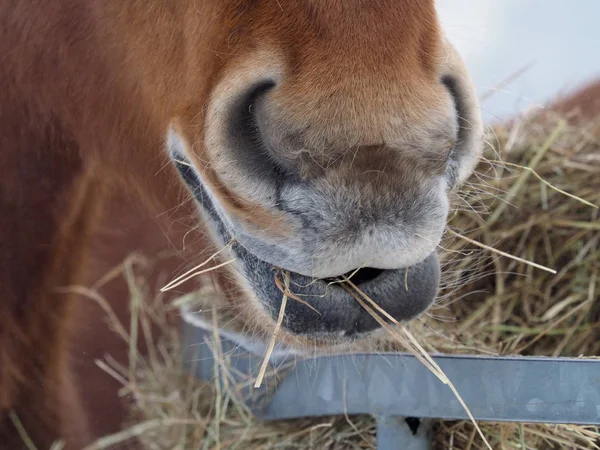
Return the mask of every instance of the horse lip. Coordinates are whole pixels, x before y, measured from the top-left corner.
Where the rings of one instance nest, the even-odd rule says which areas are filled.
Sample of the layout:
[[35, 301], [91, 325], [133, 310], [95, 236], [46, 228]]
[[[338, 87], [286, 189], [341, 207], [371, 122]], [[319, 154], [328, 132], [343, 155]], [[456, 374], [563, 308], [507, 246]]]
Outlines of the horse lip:
[[[359, 305], [355, 298], [340, 286], [294, 272], [288, 272], [295, 296], [304, 301], [287, 301], [283, 326], [289, 333], [313, 337], [337, 337], [342, 336], [347, 339], [381, 328], [379, 323]], [[434, 300], [437, 295], [440, 275], [439, 262], [435, 251], [424, 260], [406, 269], [386, 270], [376, 278], [360, 285], [360, 290], [398, 321], [410, 320], [424, 312]], [[172, 152], [172, 158], [182, 178], [198, 202], [213, 221], [217, 232], [223, 242], [232, 242], [230, 250], [238, 261], [238, 267], [257, 298], [273, 320], [277, 320], [283, 297], [283, 293], [274, 281], [279, 269], [257, 257], [238, 242], [233, 240], [230, 231], [218, 212], [198, 175], [182, 154]]]
[[[379, 322], [368, 313], [347, 290], [339, 284], [333, 284], [325, 280], [304, 276], [294, 272], [288, 272], [292, 292], [296, 298], [303, 301], [287, 301], [283, 326], [288, 332], [299, 335], [337, 338], [341, 336], [348, 340], [380, 328]], [[436, 298], [439, 284], [439, 262], [435, 251], [423, 261], [406, 269], [386, 270], [376, 278], [360, 285], [361, 293], [356, 294], [360, 299], [363, 294], [373, 301], [396, 320], [401, 322], [411, 320], [423, 313]], [[276, 321], [281, 305], [283, 294], [273, 281], [278, 269], [263, 261], [241, 247], [237, 247], [237, 255], [254, 291], [265, 309], [270, 313], [272, 319]], [[391, 321], [383, 317], [387, 323]]]

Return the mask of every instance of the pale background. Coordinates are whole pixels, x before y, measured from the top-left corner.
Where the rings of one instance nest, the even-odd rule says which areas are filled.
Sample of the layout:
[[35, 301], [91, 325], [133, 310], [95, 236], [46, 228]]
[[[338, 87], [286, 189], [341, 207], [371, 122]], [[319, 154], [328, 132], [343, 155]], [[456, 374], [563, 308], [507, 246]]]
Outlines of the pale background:
[[445, 33], [464, 57], [478, 90], [482, 94], [525, 67], [530, 68], [518, 78], [481, 103], [486, 121], [513, 115], [527, 108], [541, 106], [549, 99], [562, 92], [568, 92], [585, 82], [600, 77], [600, 0], [436, 0], [437, 6]]

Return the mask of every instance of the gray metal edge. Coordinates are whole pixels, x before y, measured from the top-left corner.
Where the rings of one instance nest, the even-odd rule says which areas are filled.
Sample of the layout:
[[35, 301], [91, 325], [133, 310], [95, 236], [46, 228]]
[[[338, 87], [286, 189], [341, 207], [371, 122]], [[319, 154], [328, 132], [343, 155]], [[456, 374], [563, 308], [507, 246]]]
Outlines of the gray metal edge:
[[[292, 366], [279, 373], [280, 383], [242, 393], [257, 416], [269, 420], [344, 414], [369, 414], [379, 416], [397, 416], [455, 420], [468, 419], [466, 412], [448, 386], [443, 383], [412, 355], [401, 353], [361, 353], [308, 357], [296, 351], [280, 348], [271, 360], [275, 367]], [[579, 358], [461, 356], [445, 355], [431, 355], [452, 382], [476, 419], [484, 421], [577, 424], [600, 424], [600, 360]], [[205, 379], [213, 378], [215, 363], [210, 343], [214, 336], [210, 326], [195, 319], [190, 321], [190, 312], [183, 311], [184, 323], [184, 345], [187, 351], [185, 364], [195, 371], [196, 376]], [[241, 374], [256, 375], [263, 357], [263, 345], [242, 340], [236, 333], [219, 331], [222, 354], [226, 355], [229, 363]]]

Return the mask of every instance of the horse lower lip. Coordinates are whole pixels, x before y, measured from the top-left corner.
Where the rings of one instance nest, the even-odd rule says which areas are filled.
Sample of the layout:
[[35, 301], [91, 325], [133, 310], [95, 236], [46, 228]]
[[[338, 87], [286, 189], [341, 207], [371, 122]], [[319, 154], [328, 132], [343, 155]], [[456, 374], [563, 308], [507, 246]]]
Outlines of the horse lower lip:
[[[309, 304], [310, 308], [301, 302], [288, 302], [283, 327], [293, 334], [309, 336], [339, 336], [341, 332], [347, 338], [379, 328], [377, 321], [340, 285], [290, 272], [289, 276], [294, 294]], [[378, 276], [360, 285], [360, 290], [398, 321], [410, 320], [425, 311], [433, 301], [437, 293], [439, 278], [439, 263], [435, 253], [420, 263], [407, 269], [378, 271]], [[254, 286], [263, 294], [260, 299], [275, 321], [281, 306], [282, 292], [272, 283], [261, 283], [260, 279], [255, 279]], [[261, 271], [253, 271], [251, 277], [256, 276]]]

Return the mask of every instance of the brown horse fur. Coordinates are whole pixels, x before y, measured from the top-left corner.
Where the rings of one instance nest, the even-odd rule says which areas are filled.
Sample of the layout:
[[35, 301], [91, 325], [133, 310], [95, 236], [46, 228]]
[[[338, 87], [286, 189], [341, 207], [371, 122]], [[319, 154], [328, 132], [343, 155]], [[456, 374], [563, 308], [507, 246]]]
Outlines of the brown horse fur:
[[[117, 395], [117, 383], [93, 364], [107, 352], [123, 362], [127, 347], [107, 326], [104, 311], [86, 297], [67, 293], [66, 286], [91, 286], [133, 251], [152, 256], [169, 251], [172, 255], [155, 266], [149, 277], [157, 285], [159, 274], [173, 275], [213, 252], [213, 245], [198, 225], [197, 210], [168, 158], [164, 145], [168, 125], [175, 125], [194, 149], [193, 163], [229, 212], [258, 227], [271, 227], [274, 233], [289, 234], [285, 226], [273, 227], [275, 217], [223, 182], [212, 163], [217, 156], [197, 143], [203, 141], [208, 102], [219, 92], [224, 97], [237, 72], [240, 79], [277, 61], [291, 80], [274, 98], [275, 111], [304, 132], [302, 139], [315, 150], [330, 144], [334, 154], [344, 138], [356, 145], [398, 139], [391, 127], [381, 127], [392, 109], [401, 106], [402, 119], [417, 138], [443, 122], [440, 111], [446, 111], [450, 97], [437, 81], [444, 60], [457, 65], [440, 33], [432, 0], [295, 0], [206, 0], [189, 2], [89, 1], [60, 0], [44, 2], [17, 0], [0, 6], [0, 353], [0, 450], [27, 448], [12, 421], [16, 416], [38, 449], [47, 449], [55, 440], [64, 439], [68, 449], [78, 449], [100, 434], [116, 431], [124, 417]], [[128, 316], [127, 288], [122, 280], [114, 280], [98, 289], [123, 320]], [[281, 156], [299, 166], [308, 177], [316, 167], [290, 153]], [[438, 135], [441, 147], [448, 134]], [[315, 151], [314, 159], [328, 158]], [[318, 86], [310, 81], [317, 77], [322, 81]]]

